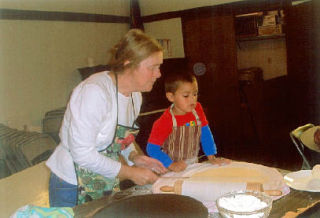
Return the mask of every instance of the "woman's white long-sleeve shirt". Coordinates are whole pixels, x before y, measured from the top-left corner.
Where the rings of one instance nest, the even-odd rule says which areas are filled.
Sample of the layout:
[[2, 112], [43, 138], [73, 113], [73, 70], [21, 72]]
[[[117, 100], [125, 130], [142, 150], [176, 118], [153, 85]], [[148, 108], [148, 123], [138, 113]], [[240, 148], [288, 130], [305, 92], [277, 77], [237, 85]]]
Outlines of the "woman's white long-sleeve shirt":
[[[108, 71], [94, 74], [87, 79], [81, 82], [73, 91], [65, 113], [60, 132], [60, 137], [61, 141], [46, 163], [53, 173], [70, 184], [77, 184], [74, 162], [94, 172], [102, 175], [106, 177], [116, 177], [121, 167], [120, 163], [104, 156], [98, 152], [104, 149], [112, 143], [114, 137], [117, 120], [117, 111], [116, 90]], [[140, 92], [134, 92], [130, 98], [118, 93], [118, 123], [127, 126], [131, 126], [139, 113], [142, 102], [142, 97]], [[128, 156], [135, 146], [132, 143], [128, 148], [122, 151], [122, 154], [128, 162]], [[132, 98], [134, 103], [134, 113], [133, 111]]]

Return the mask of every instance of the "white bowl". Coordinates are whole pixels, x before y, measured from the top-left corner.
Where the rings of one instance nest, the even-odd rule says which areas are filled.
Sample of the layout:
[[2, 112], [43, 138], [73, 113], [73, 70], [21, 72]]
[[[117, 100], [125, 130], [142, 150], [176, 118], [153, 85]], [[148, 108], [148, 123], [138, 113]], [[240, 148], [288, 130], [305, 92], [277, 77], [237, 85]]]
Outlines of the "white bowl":
[[264, 218], [268, 217], [272, 207], [272, 201], [273, 201], [271, 197], [265, 194], [260, 192], [244, 191], [238, 192], [232, 192], [224, 195], [220, 197], [216, 200], [216, 205], [221, 216], [225, 218], [245, 218], [243, 217], [250, 218]]

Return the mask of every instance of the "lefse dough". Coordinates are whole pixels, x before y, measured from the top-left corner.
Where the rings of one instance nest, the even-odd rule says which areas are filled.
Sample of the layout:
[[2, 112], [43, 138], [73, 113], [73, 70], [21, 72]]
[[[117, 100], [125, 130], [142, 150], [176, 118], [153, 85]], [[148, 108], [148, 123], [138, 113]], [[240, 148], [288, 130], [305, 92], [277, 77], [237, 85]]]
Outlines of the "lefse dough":
[[153, 185], [152, 189], [154, 193], [162, 193], [159, 187], [166, 186], [174, 186], [175, 182], [182, 177], [190, 177], [187, 179], [181, 179], [185, 182], [189, 181], [193, 183], [195, 182], [202, 186], [201, 182], [208, 183], [242, 183], [255, 182], [263, 184], [263, 190], [279, 190], [283, 191], [285, 185], [282, 174], [278, 170], [262, 165], [244, 162], [238, 162], [234, 161], [229, 164], [224, 166], [219, 166], [208, 163], [198, 163], [189, 165], [185, 171], [176, 173], [177, 172], [169, 172], [155, 183]]
[[189, 180], [196, 181], [205, 181], [226, 182], [244, 183], [251, 182], [255, 182], [263, 184], [269, 183], [270, 178], [264, 173], [260, 171], [262, 170], [244, 168], [242, 167], [229, 167], [227, 168], [213, 168], [202, 172], [198, 172], [192, 175], [191, 179]]

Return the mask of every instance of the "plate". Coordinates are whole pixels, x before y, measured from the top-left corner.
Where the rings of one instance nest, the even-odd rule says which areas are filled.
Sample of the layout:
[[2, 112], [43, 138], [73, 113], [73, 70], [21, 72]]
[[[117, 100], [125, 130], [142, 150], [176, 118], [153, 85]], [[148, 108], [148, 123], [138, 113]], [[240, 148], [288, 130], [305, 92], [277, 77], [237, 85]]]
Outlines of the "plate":
[[312, 192], [320, 192], [320, 178], [314, 177], [312, 175], [312, 170], [302, 170], [298, 171], [289, 173], [284, 176], [284, 179], [287, 185], [292, 188], [298, 190]]

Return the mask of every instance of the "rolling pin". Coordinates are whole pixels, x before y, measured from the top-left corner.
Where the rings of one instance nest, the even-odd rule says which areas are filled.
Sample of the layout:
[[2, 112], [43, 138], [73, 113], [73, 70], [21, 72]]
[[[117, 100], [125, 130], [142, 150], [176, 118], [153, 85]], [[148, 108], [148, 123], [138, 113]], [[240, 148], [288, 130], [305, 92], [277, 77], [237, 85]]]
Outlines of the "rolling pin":
[[[247, 183], [233, 182], [227, 182], [229, 183], [223, 182], [191, 181], [177, 180], [173, 186], [163, 186], [159, 188], [163, 192], [172, 192], [176, 194], [184, 195], [192, 197], [200, 201], [215, 201], [221, 196], [227, 193], [237, 191], [247, 191]], [[269, 190], [263, 191], [262, 185], [259, 186], [260, 191], [272, 196], [279, 196], [283, 193], [279, 190]]]

